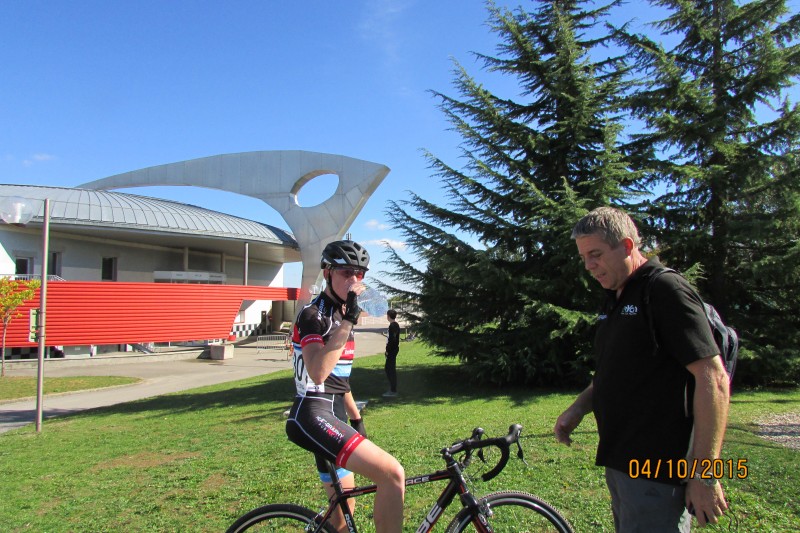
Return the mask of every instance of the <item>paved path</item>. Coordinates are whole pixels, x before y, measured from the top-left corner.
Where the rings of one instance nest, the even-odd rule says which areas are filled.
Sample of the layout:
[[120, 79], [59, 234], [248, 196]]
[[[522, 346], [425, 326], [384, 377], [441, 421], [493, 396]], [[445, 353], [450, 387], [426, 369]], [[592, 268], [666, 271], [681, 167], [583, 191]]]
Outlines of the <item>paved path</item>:
[[[199, 387], [243, 379], [289, 368], [290, 364], [283, 353], [270, 351], [257, 354], [254, 344], [238, 344], [234, 350], [234, 358], [223, 360], [196, 359], [198, 352], [186, 353], [191, 359], [143, 362], [134, 357], [121, 357], [103, 360], [81, 360], [79, 364], [59, 364], [63, 361], [46, 361], [44, 375], [48, 377], [71, 376], [125, 376], [141, 378], [141, 383], [98, 390], [45, 396], [43, 402], [43, 418], [49, 418], [73, 413], [89, 409], [122, 403]], [[21, 401], [0, 403], [0, 433], [35, 422], [36, 402], [34, 398]], [[358, 328], [356, 335], [356, 357], [383, 353], [386, 340], [378, 328]], [[14, 369], [12, 364], [6, 364], [7, 376], [37, 376], [35, 367]]]

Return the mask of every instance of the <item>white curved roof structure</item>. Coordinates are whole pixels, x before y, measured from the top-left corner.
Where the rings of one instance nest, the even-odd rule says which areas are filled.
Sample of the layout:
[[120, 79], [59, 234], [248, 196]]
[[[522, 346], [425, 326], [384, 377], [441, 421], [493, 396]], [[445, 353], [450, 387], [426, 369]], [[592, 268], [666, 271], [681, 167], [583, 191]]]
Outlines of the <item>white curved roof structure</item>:
[[[275, 227], [183, 203], [130, 194], [75, 188], [23, 185], [0, 185], [0, 198], [16, 196], [31, 199], [50, 199], [50, 222], [61, 231], [85, 235], [111, 235], [120, 239], [181, 247], [191, 244], [199, 249], [207, 248], [209, 239], [214, 239], [216, 247], [233, 255], [240, 255], [243, 242], [253, 243], [252, 257], [276, 262], [295, 261], [297, 257], [297, 243], [290, 233]], [[43, 203], [39, 203], [35, 218], [41, 221], [43, 217]]]
[[[197, 234], [293, 245], [295, 241], [287, 232], [267, 225], [188, 204], [137, 195], [85, 189], [19, 185], [0, 185], [0, 196], [16, 196], [35, 199], [51, 198], [51, 220], [61, 225], [109, 225], [134, 229]], [[41, 209], [38, 217], [42, 216]]]
[[[220, 155], [156, 166], [129, 172], [90, 182], [80, 186], [89, 189], [112, 189], [143, 186], [163, 186], [167, 185], [196, 186], [228, 191], [261, 199], [272, 207], [284, 218], [299, 246], [303, 264], [302, 288], [309, 289], [319, 277], [319, 259], [325, 243], [341, 238], [390, 169], [384, 165], [338, 155], [301, 151], [257, 151]], [[306, 183], [323, 174], [336, 174], [340, 183], [331, 198], [313, 207], [301, 207], [297, 201], [297, 194]], [[307, 299], [308, 291], [303, 290], [303, 300]]]

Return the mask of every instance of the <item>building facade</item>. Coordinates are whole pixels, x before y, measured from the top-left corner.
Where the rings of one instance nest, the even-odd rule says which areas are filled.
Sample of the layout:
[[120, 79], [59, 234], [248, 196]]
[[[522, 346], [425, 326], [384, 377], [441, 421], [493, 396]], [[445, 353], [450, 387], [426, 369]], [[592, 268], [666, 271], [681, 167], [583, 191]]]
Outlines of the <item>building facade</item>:
[[[43, 200], [49, 197], [50, 209], [48, 259], [48, 279], [50, 284], [62, 282], [99, 282], [114, 283], [243, 285], [284, 288], [284, 263], [300, 261], [298, 245], [291, 234], [274, 227], [183, 203], [122, 193], [66, 188], [13, 185], [0, 185], [0, 210], [13, 211], [20, 200], [30, 202], [36, 212], [32, 220], [24, 226], [11, 223], [0, 224], [0, 275], [18, 278], [40, 278], [42, 262]], [[268, 316], [280, 320], [292, 314], [294, 307], [289, 301], [244, 300], [232, 321], [229, 336], [244, 337], [264, 332], [275, 325], [269, 323]], [[83, 356], [121, 349], [119, 344], [103, 345], [92, 344], [72, 346], [57, 344], [57, 350], [68, 355]], [[15, 346], [12, 338], [10, 358], [26, 358], [37, 352], [33, 346]], [[175, 339], [169, 342], [202, 342], [214, 339]]]
[[[390, 170], [384, 165], [334, 154], [289, 150], [224, 154], [141, 169], [89, 182], [77, 188], [0, 185], [0, 211], [7, 224], [0, 224], [0, 276], [30, 277], [40, 274], [44, 250], [38, 243], [47, 242], [48, 280], [52, 280], [59, 307], [46, 306], [48, 346], [61, 345], [64, 351], [95, 353], [105, 348], [94, 340], [111, 340], [108, 330], [114, 329], [118, 343], [183, 342], [230, 336], [248, 336], [293, 319], [296, 308], [306, 302], [319, 279], [319, 256], [326, 243], [341, 238]], [[281, 215], [292, 232], [183, 203], [109, 191], [140, 186], [189, 186], [223, 190], [260, 199]], [[296, 196], [309, 181], [324, 174], [336, 175], [339, 184], [331, 197], [309, 207], [300, 206]], [[11, 343], [22, 357], [33, 346], [22, 318], [10, 328]], [[284, 263], [302, 262], [301, 288], [284, 288]], [[15, 216], [31, 202], [37, 211], [28, 225], [14, 224]], [[94, 297], [91, 310], [81, 305], [81, 291]], [[27, 303], [22, 312], [30, 312], [41, 303], [37, 292], [36, 301]], [[47, 218], [43, 208], [45, 198], [51, 205]], [[165, 283], [174, 286], [169, 290], [157, 288]], [[45, 219], [49, 220], [49, 231], [43, 231]], [[56, 320], [51, 331], [51, 312]], [[183, 308], [170, 305], [180, 301]]]

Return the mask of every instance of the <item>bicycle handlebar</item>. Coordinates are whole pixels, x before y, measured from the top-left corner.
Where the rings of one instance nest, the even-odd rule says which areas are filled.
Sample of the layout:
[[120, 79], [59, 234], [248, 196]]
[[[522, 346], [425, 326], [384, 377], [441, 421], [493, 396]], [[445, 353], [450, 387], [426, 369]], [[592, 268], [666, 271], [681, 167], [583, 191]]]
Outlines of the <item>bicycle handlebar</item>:
[[494, 468], [482, 475], [483, 481], [488, 481], [498, 475], [507, 464], [509, 457], [509, 451], [511, 444], [517, 443], [519, 447], [519, 439], [522, 429], [522, 425], [518, 424], [514, 424], [510, 426], [508, 434], [501, 437], [482, 439], [483, 429], [479, 428], [475, 428], [472, 437], [456, 442], [451, 446], [442, 450], [442, 455], [447, 456], [451, 456], [457, 453], [466, 452], [467, 462], [473, 450], [479, 450], [486, 447], [493, 446], [500, 449], [501, 455], [500, 459]]

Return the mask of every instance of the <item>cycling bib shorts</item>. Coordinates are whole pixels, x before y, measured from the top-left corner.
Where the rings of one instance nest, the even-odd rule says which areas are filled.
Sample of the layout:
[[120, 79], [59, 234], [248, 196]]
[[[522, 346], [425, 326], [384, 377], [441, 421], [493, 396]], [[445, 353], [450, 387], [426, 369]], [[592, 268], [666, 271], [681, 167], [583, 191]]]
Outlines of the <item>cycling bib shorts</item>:
[[322, 481], [331, 482], [326, 460], [336, 464], [338, 477], [343, 477], [351, 473], [346, 468], [347, 460], [364, 438], [346, 422], [346, 416], [342, 394], [317, 393], [309, 392], [303, 397], [296, 397], [290, 411], [286, 426], [286, 433], [291, 442], [315, 454], [317, 466]]

